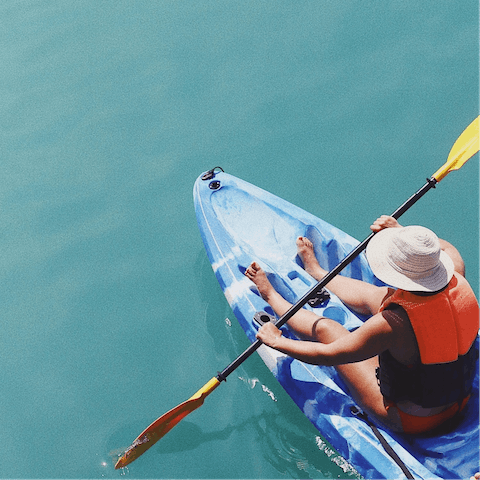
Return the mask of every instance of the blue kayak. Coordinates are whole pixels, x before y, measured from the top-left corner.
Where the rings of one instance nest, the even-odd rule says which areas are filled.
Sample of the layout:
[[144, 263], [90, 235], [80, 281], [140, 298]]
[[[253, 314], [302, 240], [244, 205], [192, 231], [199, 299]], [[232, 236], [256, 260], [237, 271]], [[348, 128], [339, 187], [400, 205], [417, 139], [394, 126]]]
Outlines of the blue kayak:
[[[359, 242], [337, 228], [282, 199], [249, 183], [217, 169], [210, 175], [198, 177], [194, 187], [194, 201], [197, 220], [205, 247], [214, 272], [229, 304], [250, 341], [254, 342], [260, 324], [254, 318], [259, 311], [274, 316], [273, 310], [260, 296], [254, 284], [243, 275], [251, 261], [257, 261], [266, 272], [270, 281], [278, 292], [293, 304], [305, 295], [317, 282], [303, 270], [301, 262], [297, 255], [295, 241], [298, 236], [306, 236], [314, 243], [316, 255], [321, 267], [332, 270]], [[405, 478], [404, 472], [386, 451], [366, 420], [351, 412], [355, 405], [346, 386], [333, 367], [314, 366], [300, 362], [263, 345], [257, 350], [262, 359], [285, 390], [307, 417], [348, 463], [367, 479], [388, 479]], [[478, 360], [473, 397], [453, 424], [434, 434], [416, 435], [395, 434], [376, 424], [379, 431], [414, 477], [420, 479], [467, 479], [479, 470], [479, 421]], [[305, 306], [319, 315], [334, 319], [350, 330], [357, 328], [366, 320], [349, 309], [330, 291], [330, 297], [318, 306]], [[341, 274], [378, 285], [383, 285], [372, 273], [362, 252]], [[281, 327], [285, 335], [296, 338], [286, 327]], [[478, 351], [479, 340], [477, 335], [476, 346]]]

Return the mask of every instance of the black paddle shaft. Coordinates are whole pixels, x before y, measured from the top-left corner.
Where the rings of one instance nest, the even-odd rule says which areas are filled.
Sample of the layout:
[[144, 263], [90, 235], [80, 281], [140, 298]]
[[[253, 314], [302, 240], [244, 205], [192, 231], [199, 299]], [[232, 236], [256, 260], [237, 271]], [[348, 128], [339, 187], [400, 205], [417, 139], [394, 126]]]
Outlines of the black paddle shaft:
[[[315, 296], [317, 292], [327, 285], [333, 278], [349, 264], [364, 250], [369, 242], [375, 234], [373, 231], [368, 237], [353, 250], [334, 268], [302, 297], [283, 315], [276, 321], [275, 326], [279, 328], [289, 321], [311, 298]], [[427, 179], [425, 185], [414, 194], [391, 215], [393, 218], [397, 219], [402, 215], [422, 197], [426, 193], [438, 183], [437, 180], [432, 177]], [[225, 381], [227, 377], [253, 353], [258, 349], [263, 342], [258, 339], [253, 343], [236, 359], [215, 377], [220, 381]]]

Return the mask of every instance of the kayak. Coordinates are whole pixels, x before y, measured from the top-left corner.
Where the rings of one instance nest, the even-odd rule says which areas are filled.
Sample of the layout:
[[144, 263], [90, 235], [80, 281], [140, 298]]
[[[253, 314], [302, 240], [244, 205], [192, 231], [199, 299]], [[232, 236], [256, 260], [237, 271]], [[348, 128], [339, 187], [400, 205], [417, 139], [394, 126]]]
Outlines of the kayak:
[[[300, 208], [254, 185], [226, 173], [219, 166], [199, 176], [194, 185], [194, 202], [197, 221], [211, 266], [229, 304], [251, 343], [263, 321], [276, 318], [272, 309], [260, 296], [254, 284], [243, 274], [252, 261], [259, 263], [276, 290], [293, 305], [318, 283], [304, 270], [296, 251], [297, 236], [306, 236], [313, 242], [317, 259], [323, 268], [331, 270], [360, 243], [346, 233]], [[346, 386], [334, 368], [306, 364], [276, 351], [262, 344], [257, 351], [271, 372], [305, 415], [346, 461], [366, 479], [388, 479], [405, 478], [405, 466], [415, 479], [469, 479], [479, 468], [479, 425], [478, 356], [472, 397], [463, 411], [449, 426], [432, 433], [420, 435], [409, 435], [390, 432], [372, 419], [367, 420], [359, 414]], [[334, 319], [349, 330], [357, 329], [367, 318], [348, 309], [332, 291], [313, 304], [304, 306], [319, 315]], [[363, 252], [340, 274], [378, 285], [384, 285], [373, 275]], [[396, 462], [378, 437], [378, 432], [402, 461]], [[290, 338], [297, 338], [285, 325], [282, 333]], [[478, 353], [479, 339], [477, 335], [476, 346]]]

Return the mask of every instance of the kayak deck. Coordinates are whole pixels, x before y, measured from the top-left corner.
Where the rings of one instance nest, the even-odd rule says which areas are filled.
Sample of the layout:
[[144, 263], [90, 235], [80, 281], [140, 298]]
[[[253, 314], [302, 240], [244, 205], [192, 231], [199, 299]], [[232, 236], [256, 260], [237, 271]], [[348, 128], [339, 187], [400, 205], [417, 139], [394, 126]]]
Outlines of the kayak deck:
[[[257, 261], [265, 271], [271, 283], [284, 298], [293, 304], [318, 282], [304, 271], [297, 255], [295, 241], [298, 236], [306, 236], [313, 242], [320, 265], [327, 270], [334, 268], [359, 242], [339, 229], [295, 206], [249, 183], [220, 171], [213, 178], [205, 180], [200, 176], [194, 185], [194, 200], [198, 224], [214, 272], [235, 315], [251, 342], [255, 341], [258, 325], [253, 319], [256, 312], [264, 311], [274, 316], [273, 310], [260, 296], [255, 286], [244, 275], [245, 270], [252, 261]], [[346, 386], [334, 368], [308, 365], [262, 345], [258, 351], [267, 366], [290, 396], [309, 419], [347, 461], [366, 478], [405, 478], [400, 467], [388, 456], [371, 429], [364, 421], [353, 415], [350, 409], [355, 406]], [[479, 467], [478, 361], [473, 397], [453, 428], [447, 431], [415, 436], [394, 434], [378, 426], [381, 432], [416, 478], [469, 478]], [[348, 309], [331, 291], [330, 299], [318, 308], [306, 307], [321, 316], [332, 318], [351, 330], [360, 326], [365, 319]], [[340, 273], [344, 275], [378, 285], [383, 285], [371, 272], [365, 257], [362, 253]], [[285, 336], [296, 337], [287, 327], [282, 327]]]

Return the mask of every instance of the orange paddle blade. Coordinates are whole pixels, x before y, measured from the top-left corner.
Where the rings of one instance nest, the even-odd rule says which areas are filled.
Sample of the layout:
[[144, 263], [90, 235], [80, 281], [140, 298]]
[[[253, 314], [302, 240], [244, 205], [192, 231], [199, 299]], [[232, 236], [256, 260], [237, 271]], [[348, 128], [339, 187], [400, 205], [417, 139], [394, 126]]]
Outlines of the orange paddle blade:
[[123, 468], [135, 460], [151, 447], [174, 427], [191, 412], [203, 405], [205, 398], [221, 383], [215, 376], [203, 387], [189, 399], [166, 413], [157, 419], [140, 434], [117, 462], [114, 469]]

